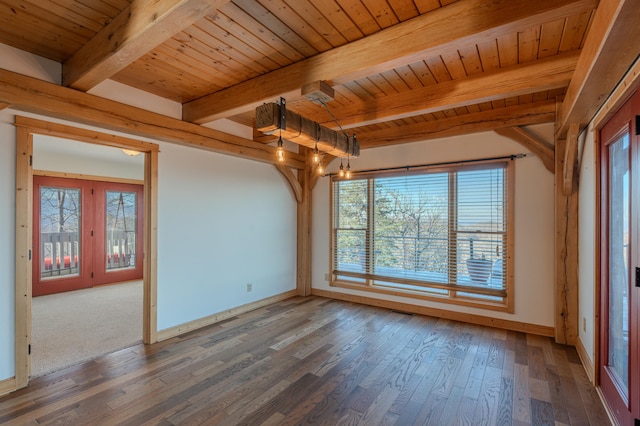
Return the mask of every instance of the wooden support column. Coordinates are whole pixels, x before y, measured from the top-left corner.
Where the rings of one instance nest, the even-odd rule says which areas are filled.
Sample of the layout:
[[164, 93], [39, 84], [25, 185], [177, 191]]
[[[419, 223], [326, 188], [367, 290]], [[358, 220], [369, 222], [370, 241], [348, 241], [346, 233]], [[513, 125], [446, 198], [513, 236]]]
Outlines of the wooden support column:
[[575, 345], [578, 334], [578, 185], [577, 179], [572, 179], [572, 184], [569, 192], [565, 194], [564, 162], [574, 156], [566, 156], [567, 140], [561, 138], [555, 142], [555, 310], [555, 317], [554, 322], [556, 343]]
[[312, 250], [311, 243], [312, 199], [311, 195], [312, 187], [312, 174], [314, 170], [311, 150], [301, 147], [301, 153], [306, 157], [306, 169], [298, 171], [298, 180], [302, 189], [302, 199], [297, 205], [297, 292], [299, 296], [311, 296], [311, 254]]
[[31, 254], [33, 237], [31, 232], [32, 214], [33, 187], [31, 161], [33, 150], [33, 138], [27, 129], [19, 127], [16, 130], [17, 134], [16, 179], [16, 205], [20, 207], [16, 210], [15, 247], [15, 319], [16, 323], [15, 340], [15, 380], [16, 390], [28, 386], [30, 371], [29, 350], [31, 330], [32, 266]]
[[564, 167], [563, 171], [564, 187], [564, 191], [565, 195], [570, 195], [576, 182], [577, 168], [578, 144], [578, 138], [579, 128], [577, 123], [572, 123], [568, 132], [566, 142]]
[[144, 168], [145, 178], [144, 196], [145, 204], [144, 203], [145, 214], [144, 235], [145, 255], [146, 259], [144, 263], [144, 287], [143, 296], [145, 300], [143, 304], [143, 343], [148, 344], [152, 344], [158, 342], [157, 312], [157, 275], [158, 253], [157, 245], [158, 233], [158, 150], [156, 149], [145, 153], [145, 164]]

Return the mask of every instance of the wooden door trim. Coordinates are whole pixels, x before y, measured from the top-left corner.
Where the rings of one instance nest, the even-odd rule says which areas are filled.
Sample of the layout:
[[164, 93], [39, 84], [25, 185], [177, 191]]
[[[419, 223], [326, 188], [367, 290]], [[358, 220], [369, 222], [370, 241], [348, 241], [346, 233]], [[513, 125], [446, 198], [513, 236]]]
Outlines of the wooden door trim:
[[145, 253], [143, 267], [144, 271], [143, 286], [143, 340], [145, 344], [157, 343], [157, 207], [158, 159], [159, 145], [86, 129], [19, 116], [16, 116], [14, 125], [16, 126], [16, 179], [15, 308], [15, 390], [25, 387], [29, 384], [30, 366], [29, 349], [31, 341], [32, 271], [32, 255], [33, 170], [31, 163], [33, 152], [33, 134], [52, 135], [73, 140], [120, 148], [130, 148], [145, 154], [144, 194], [145, 200], [144, 217], [144, 239]]
[[72, 179], [87, 180], [97, 182], [123, 183], [127, 184], [140, 185], [144, 185], [144, 180], [133, 179], [112, 177], [91, 175], [67, 172], [46, 171], [33, 169], [33, 176], [55, 177], [62, 178]]

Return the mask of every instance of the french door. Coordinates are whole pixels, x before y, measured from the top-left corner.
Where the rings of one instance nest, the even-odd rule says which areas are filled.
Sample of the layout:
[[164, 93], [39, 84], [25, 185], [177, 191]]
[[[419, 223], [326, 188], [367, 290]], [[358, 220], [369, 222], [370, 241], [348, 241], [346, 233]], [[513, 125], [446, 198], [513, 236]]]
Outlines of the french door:
[[617, 421], [622, 425], [638, 424], [636, 419], [640, 418], [640, 216], [640, 139], [638, 125], [640, 113], [640, 94], [636, 93], [607, 123], [600, 131], [600, 191], [601, 195], [600, 236], [601, 269], [600, 282], [600, 320], [599, 365], [600, 387]]
[[98, 285], [138, 279], [142, 278], [143, 239], [142, 235], [143, 205], [143, 185], [137, 185], [34, 176], [34, 217], [33, 271], [32, 290], [34, 296], [86, 288]]

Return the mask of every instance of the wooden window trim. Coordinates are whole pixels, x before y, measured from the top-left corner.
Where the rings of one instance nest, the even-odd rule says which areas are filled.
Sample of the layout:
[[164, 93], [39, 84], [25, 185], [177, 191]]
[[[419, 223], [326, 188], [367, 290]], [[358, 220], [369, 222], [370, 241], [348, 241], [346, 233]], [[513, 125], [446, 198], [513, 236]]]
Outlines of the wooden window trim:
[[[453, 290], [449, 287], [450, 293], [443, 296], [405, 289], [388, 288], [382, 285], [374, 285], [370, 278], [361, 284], [338, 279], [333, 273], [335, 239], [334, 218], [335, 205], [333, 185], [333, 180], [330, 180], [330, 224], [331, 228], [329, 254], [330, 286], [342, 288], [417, 299], [503, 312], [514, 313], [515, 302], [514, 287], [514, 253], [515, 209], [515, 163], [511, 159], [505, 169], [506, 184], [505, 191], [507, 199], [505, 215], [507, 216], [507, 224], [505, 248], [506, 252], [505, 297], [499, 302], [459, 295], [465, 289]], [[404, 172], [394, 172], [395, 176], [423, 173], [427, 170], [433, 172], [450, 171], [453, 167], [426, 167]], [[371, 178], [389, 175], [389, 172], [372, 172], [364, 174], [358, 174], [357, 178]], [[481, 169], [496, 161], [479, 162], [465, 167], [465, 170]], [[368, 226], [366, 235], [367, 247], [371, 245], [373, 239]], [[370, 198], [372, 190], [372, 186], [369, 181], [367, 190]], [[369, 215], [372, 215], [373, 203], [369, 203]], [[369, 260], [367, 255], [367, 272], [370, 272]], [[430, 285], [428, 287], [435, 288], [439, 287], [446, 288], [446, 286]]]

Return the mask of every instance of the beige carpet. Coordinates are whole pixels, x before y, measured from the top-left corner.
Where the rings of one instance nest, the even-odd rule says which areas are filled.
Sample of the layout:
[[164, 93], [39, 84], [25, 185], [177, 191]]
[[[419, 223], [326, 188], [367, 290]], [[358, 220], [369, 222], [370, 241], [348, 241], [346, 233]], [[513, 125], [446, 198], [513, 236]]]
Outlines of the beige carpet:
[[131, 346], [142, 341], [142, 318], [143, 292], [142, 281], [132, 282], [37, 297], [33, 298], [32, 309], [32, 339], [31, 376], [36, 377]]

